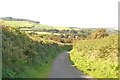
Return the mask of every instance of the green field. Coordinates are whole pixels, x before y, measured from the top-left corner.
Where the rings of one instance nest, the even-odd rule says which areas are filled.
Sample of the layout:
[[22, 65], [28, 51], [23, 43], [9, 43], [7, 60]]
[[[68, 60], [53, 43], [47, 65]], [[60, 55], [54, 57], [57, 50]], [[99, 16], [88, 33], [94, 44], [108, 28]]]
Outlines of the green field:
[[[46, 29], [53, 29], [64, 30], [68, 30], [72, 29], [72, 28], [59, 26], [52, 26], [44, 24], [40, 24], [26, 21], [12, 21], [0, 20], [0, 21], [4, 21], [5, 24], [9, 26], [18, 27], [16, 28], [20, 27], [23, 28], [21, 27], [26, 28], [32, 28], [32, 30]], [[77, 30], [78, 29], [74, 28], [73, 29]]]
[[34, 24], [30, 22], [24, 21], [4, 21], [5, 24], [9, 26], [18, 27], [32, 27]]

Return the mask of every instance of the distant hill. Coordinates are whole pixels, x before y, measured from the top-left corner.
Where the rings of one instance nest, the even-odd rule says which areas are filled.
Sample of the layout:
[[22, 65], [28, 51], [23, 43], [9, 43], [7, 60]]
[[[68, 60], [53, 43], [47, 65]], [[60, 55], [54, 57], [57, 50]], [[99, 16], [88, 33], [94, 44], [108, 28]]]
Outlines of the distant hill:
[[[40, 30], [45, 30], [43, 29], [50, 30], [75, 30], [80, 31], [81, 29], [84, 33], [84, 31], [87, 32], [85, 31], [90, 32], [95, 30], [98, 28], [93, 28], [87, 27], [89, 28], [85, 28], [75, 27], [77, 26], [72, 27], [64, 26], [66, 27], [62, 26], [56, 26], [50, 25], [42, 24], [41, 25], [39, 21], [37, 21], [26, 19], [19, 18], [7, 17], [0, 17], [1, 20], [4, 20], [4, 23], [7, 25], [16, 27], [21, 29], [22, 30], [28, 31], [31, 30], [37, 31]], [[115, 28], [109, 28], [107, 27], [105, 28], [109, 34], [113, 34], [113, 33], [117, 34], [118, 32], [118, 30], [113, 29]]]
[[23, 19], [10, 17], [1, 17], [0, 19], [10, 21], [26, 21], [30, 22], [37, 23], [39, 24], [40, 22], [39, 21], [35, 21], [27, 19]]
[[27, 19], [23, 19], [8, 17], [1, 17], [0, 20], [4, 20], [3, 21], [6, 25], [11, 26], [22, 29], [23, 30], [38, 30], [45, 29], [50, 30], [51, 29], [64, 30], [79, 30], [79, 28], [71, 27], [55, 26], [48, 25], [44, 24], [40, 24], [40, 22]]

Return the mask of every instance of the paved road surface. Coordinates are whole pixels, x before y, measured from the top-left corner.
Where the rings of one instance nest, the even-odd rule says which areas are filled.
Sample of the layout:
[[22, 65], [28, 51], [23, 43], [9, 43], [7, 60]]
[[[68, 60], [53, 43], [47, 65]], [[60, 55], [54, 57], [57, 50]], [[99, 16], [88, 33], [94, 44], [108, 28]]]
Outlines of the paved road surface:
[[49, 78], [87, 78], [85, 79], [89, 78], [89, 80], [90, 80], [91, 77], [87, 76], [81, 72], [76, 68], [74, 67], [69, 59], [69, 52], [65, 52], [59, 55], [58, 56], [55, 60], [52, 67], [51, 71], [48, 77]]

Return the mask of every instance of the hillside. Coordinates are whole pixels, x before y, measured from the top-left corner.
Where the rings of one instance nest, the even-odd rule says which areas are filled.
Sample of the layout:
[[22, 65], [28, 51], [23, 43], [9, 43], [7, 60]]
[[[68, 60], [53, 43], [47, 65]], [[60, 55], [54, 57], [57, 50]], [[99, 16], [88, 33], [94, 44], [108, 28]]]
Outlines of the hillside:
[[[57, 26], [53, 26], [44, 24], [40, 24], [40, 22], [27, 19], [14, 18], [10, 17], [1, 17], [0, 20], [1, 22], [1, 20], [4, 21], [5, 24], [11, 26], [17, 27], [20, 28], [25, 28], [23, 29], [22, 30], [26, 29], [24, 30], [33, 30], [46, 29], [57, 29], [61, 30], [65, 29], [66, 30], [71, 29], [75, 29], [77, 28], [72, 28]], [[30, 29], [30, 28], [31, 28], [32, 29]]]

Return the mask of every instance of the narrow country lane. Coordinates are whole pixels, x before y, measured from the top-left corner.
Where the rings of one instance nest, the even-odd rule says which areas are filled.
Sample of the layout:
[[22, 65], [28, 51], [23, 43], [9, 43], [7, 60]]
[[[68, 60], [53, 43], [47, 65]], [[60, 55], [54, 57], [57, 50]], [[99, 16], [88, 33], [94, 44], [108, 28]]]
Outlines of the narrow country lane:
[[57, 56], [57, 57], [54, 62], [50, 73], [48, 77], [49, 78], [85, 78], [89, 80], [93, 79], [92, 78], [86, 75], [81, 72], [76, 68], [72, 65], [72, 63], [69, 58], [69, 52], [65, 52], [61, 54]]

